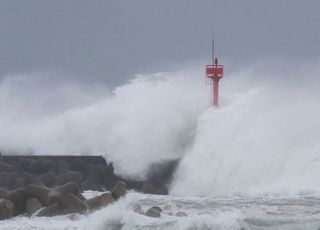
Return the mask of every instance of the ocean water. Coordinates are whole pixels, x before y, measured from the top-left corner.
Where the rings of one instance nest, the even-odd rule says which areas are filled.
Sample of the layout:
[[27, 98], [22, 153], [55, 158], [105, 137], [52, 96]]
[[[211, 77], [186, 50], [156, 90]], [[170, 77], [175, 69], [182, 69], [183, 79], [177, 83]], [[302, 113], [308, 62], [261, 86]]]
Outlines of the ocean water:
[[[216, 198], [185, 197], [148, 195], [131, 192], [125, 198], [103, 209], [89, 214], [60, 216], [50, 218], [44, 217], [16, 217], [9, 220], [1, 221], [1, 230], [11, 230], [15, 229], [32, 230], [89, 230], [93, 229], [98, 230], [128, 230], [132, 229], [149, 230], [171, 229], [192, 230], [209, 230], [213, 229], [222, 230], [238, 230], [242, 229], [253, 230], [298, 230], [302, 229], [307, 230], [316, 230], [320, 228], [320, 197], [314, 196], [302, 196], [292, 197], [282, 196], [238, 197]], [[151, 218], [134, 212], [133, 208], [136, 203], [140, 205], [145, 212], [149, 207], [158, 206], [163, 210], [161, 218]], [[188, 215], [183, 217], [174, 216], [178, 212], [184, 212]], [[96, 193], [92, 192], [87, 197], [94, 195]]]

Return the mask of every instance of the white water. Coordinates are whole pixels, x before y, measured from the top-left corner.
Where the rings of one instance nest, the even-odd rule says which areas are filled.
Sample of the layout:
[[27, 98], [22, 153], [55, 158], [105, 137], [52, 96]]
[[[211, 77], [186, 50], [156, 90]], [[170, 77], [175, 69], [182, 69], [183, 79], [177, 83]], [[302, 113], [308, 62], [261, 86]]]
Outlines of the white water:
[[[238, 230], [242, 228], [246, 230], [312, 230], [320, 228], [320, 201], [319, 197], [282, 197], [230, 198], [209, 198], [189, 197], [157, 196], [141, 194], [130, 192], [125, 198], [105, 208], [90, 214], [82, 215], [70, 215], [53, 217], [49, 218], [45, 217], [17, 217], [7, 220], [1, 221], [1, 230], [62, 230], [89, 230], [93, 229], [98, 230], [131, 230], [135, 229], [162, 230], [172, 229], [183, 230], [192, 230], [196, 229], [207, 230]], [[163, 210], [160, 218], [151, 218], [134, 212], [132, 207], [137, 204], [141, 205], [144, 212], [152, 206], [158, 206]], [[188, 216], [180, 217], [174, 216], [179, 211], [183, 211]]]
[[[152, 76], [139, 76], [127, 84], [115, 89], [114, 96], [97, 96], [94, 89], [88, 92], [84, 86], [76, 87], [68, 81], [62, 82], [63, 88], [53, 88], [47, 81], [48, 75], [36, 80], [37, 87], [27, 87], [35, 81], [24, 76], [17, 76], [2, 82], [1, 86], [0, 106], [5, 109], [0, 115], [0, 145], [5, 152], [14, 153], [55, 154], [101, 154], [115, 163], [117, 172], [128, 176], [143, 177], [148, 165], [166, 159], [174, 159], [182, 156], [186, 148], [193, 139], [198, 115], [205, 109], [208, 103], [206, 95], [208, 93], [203, 84], [204, 80], [199, 71], [184, 72], [156, 74]], [[64, 105], [66, 101], [76, 101], [78, 104], [50, 107], [53, 105]], [[41, 91], [37, 92], [38, 87]]]
[[252, 195], [271, 193], [282, 194], [294, 194], [320, 192], [320, 109], [319, 104], [320, 98], [319, 61], [302, 65], [265, 63], [227, 74], [221, 82], [221, 107], [217, 109], [209, 108], [209, 88], [205, 86], [202, 67], [197, 67], [182, 71], [141, 76], [114, 90], [113, 95], [105, 88], [95, 85], [87, 86], [69, 79], [52, 80], [53, 75], [47, 74], [7, 76], [0, 84], [0, 144], [2, 151], [7, 153], [60, 154], [101, 154], [115, 163], [117, 174], [142, 178], [150, 164], [166, 159], [182, 158], [182, 161], [171, 189], [171, 194], [211, 196]]
[[[292, 73], [288, 75], [276, 73], [277, 79], [267, 75], [255, 73], [250, 77], [261, 77], [254, 86], [250, 86], [227, 103], [223, 99], [223, 105], [218, 109], [208, 109], [199, 116], [196, 135], [192, 147], [183, 157], [179, 171], [172, 189], [172, 193], [182, 195], [188, 190], [187, 194], [207, 196], [254, 195], [270, 193], [293, 194], [319, 192], [320, 184], [320, 81], [317, 77], [318, 70], [314, 73], [314, 66], [298, 67], [297, 73]], [[240, 81], [248, 83], [248, 75]], [[230, 93], [226, 85], [226, 97]], [[232, 80], [237, 81], [237, 73]]]

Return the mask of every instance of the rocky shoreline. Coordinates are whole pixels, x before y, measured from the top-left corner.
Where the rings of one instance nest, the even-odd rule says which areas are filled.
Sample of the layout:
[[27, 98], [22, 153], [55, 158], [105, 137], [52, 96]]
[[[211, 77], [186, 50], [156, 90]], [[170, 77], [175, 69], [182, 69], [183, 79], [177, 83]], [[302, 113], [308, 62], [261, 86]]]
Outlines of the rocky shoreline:
[[[18, 215], [37, 216], [48, 216], [63, 215], [73, 213], [84, 213], [104, 207], [125, 195], [128, 189], [133, 189], [139, 192], [164, 195], [168, 194], [168, 186], [178, 161], [170, 161], [152, 166], [145, 181], [136, 181], [122, 178], [114, 174], [114, 169], [112, 163], [107, 163], [103, 157], [99, 156], [91, 157], [93, 156], [0, 156], [0, 220], [7, 219]], [[85, 190], [104, 191], [101, 195], [88, 199], [80, 194]], [[149, 216], [155, 217], [159, 216], [161, 211], [153, 207], [153, 209], [147, 210], [145, 214]], [[143, 213], [137, 206], [137, 212]]]

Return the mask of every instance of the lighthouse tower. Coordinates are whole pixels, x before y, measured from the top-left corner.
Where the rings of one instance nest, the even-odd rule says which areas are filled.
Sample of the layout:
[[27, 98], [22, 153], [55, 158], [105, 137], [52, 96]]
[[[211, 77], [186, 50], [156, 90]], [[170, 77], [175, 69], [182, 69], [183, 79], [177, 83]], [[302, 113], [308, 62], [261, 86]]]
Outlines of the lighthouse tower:
[[211, 86], [211, 96], [210, 101], [211, 99], [211, 104], [216, 107], [219, 105], [219, 82], [222, 77], [223, 77], [224, 73], [224, 66], [219, 64], [218, 63], [218, 58], [214, 56], [214, 39], [212, 39], [212, 64], [206, 65], [206, 83]]

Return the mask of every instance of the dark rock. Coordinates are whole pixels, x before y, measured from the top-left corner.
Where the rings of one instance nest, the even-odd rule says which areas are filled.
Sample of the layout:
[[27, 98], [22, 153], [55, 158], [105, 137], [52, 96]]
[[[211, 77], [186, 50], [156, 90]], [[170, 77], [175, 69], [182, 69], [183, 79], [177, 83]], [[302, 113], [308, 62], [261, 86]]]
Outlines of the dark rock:
[[0, 171], [10, 172], [17, 171], [17, 169], [14, 165], [4, 162], [6, 161], [0, 160]]
[[92, 163], [87, 165], [87, 175], [85, 180], [82, 184], [81, 186], [83, 190], [96, 190], [98, 191], [111, 190], [113, 186], [119, 179], [118, 177], [114, 175], [113, 170], [112, 164], [109, 165], [93, 164]]
[[[132, 189], [136, 191], [141, 192], [143, 187], [145, 183], [146, 182], [140, 181], [135, 181], [128, 179], [125, 182], [127, 183], [127, 187], [128, 191], [130, 189]], [[119, 180], [123, 180], [120, 178], [118, 178], [117, 181]]]
[[63, 212], [62, 206], [58, 203], [54, 203], [49, 206], [42, 209], [37, 213], [37, 216], [44, 217], [51, 217], [59, 215], [61, 215]]
[[31, 173], [36, 174], [42, 174], [46, 173], [51, 170], [53, 165], [52, 161], [44, 157], [42, 157], [38, 159], [37, 160], [28, 158], [21, 158], [20, 160], [22, 164], [23, 169]]
[[88, 164], [87, 169], [87, 175], [85, 180], [82, 184], [81, 182], [81, 189], [84, 190], [90, 190], [103, 191], [103, 182], [101, 178], [100, 172], [97, 169], [96, 171], [97, 167], [96, 164]]
[[41, 175], [37, 175], [30, 173], [26, 171], [22, 171], [21, 173], [21, 177], [25, 178], [27, 184], [36, 184], [40, 183], [45, 185], [49, 187], [51, 187], [54, 183], [56, 179], [56, 178], [55, 174], [51, 171], [50, 171], [46, 173]]
[[176, 216], [179, 217], [185, 217], [188, 215], [184, 212], [180, 211], [176, 213]]
[[161, 186], [163, 187], [159, 187], [157, 190], [157, 195], [168, 195], [169, 193], [168, 188], [165, 186]]
[[155, 187], [149, 183], [148, 183], [144, 185], [142, 189], [142, 192], [146, 194], [156, 194], [156, 192], [157, 192]]
[[55, 174], [51, 171], [48, 172], [42, 175], [38, 176], [37, 181], [39, 183], [41, 183], [49, 187], [50, 187], [55, 184], [54, 183], [56, 179], [56, 178]]
[[68, 163], [62, 160], [58, 160], [60, 161], [55, 162], [54, 169], [56, 175], [57, 175], [68, 172], [70, 169], [68, 164], [66, 164]]
[[64, 213], [84, 213], [88, 211], [89, 209], [88, 205], [79, 198], [74, 194], [70, 193], [67, 194], [59, 197], [60, 201], [61, 204], [64, 211]]
[[111, 194], [109, 193], [104, 193], [100, 195], [99, 199], [100, 207], [104, 207], [110, 204], [111, 202], [112, 204], [115, 200]]
[[155, 206], [150, 208], [146, 211], [145, 215], [149, 217], [152, 217], [157, 218], [161, 217], [161, 215], [162, 209], [159, 207]]
[[[112, 196], [117, 199], [125, 194], [127, 189], [133, 189], [147, 193], [164, 195], [168, 193], [167, 185], [170, 181], [178, 161], [169, 161], [153, 165], [147, 174], [148, 178], [147, 181], [136, 181], [128, 179], [124, 180], [114, 174], [112, 163], [108, 165], [103, 157], [62, 156], [11, 156], [3, 156], [0, 160], [0, 188], [12, 189], [21, 188], [29, 184], [43, 184], [47, 187], [63, 184], [70, 181], [74, 181], [80, 184], [82, 190], [90, 190], [105, 191], [105, 189], [112, 191]], [[81, 195], [74, 193], [79, 199]], [[117, 181], [126, 181], [119, 184]], [[53, 200], [55, 203], [59, 200]], [[81, 200], [84, 200], [82, 196]]]
[[43, 207], [42, 203], [37, 199], [35, 198], [31, 198], [27, 200], [26, 205], [26, 211], [30, 216], [34, 214], [38, 211], [43, 208]]
[[26, 184], [26, 180], [22, 177], [17, 177], [15, 180], [13, 185], [12, 186], [13, 189], [25, 188]]
[[90, 210], [95, 210], [100, 208], [100, 202], [99, 198], [101, 197], [97, 196], [86, 200], [85, 202], [88, 206]]
[[66, 195], [70, 193], [77, 194], [79, 194], [79, 187], [77, 183], [73, 182], [70, 182], [65, 184], [51, 189], [45, 186], [38, 185], [32, 184], [28, 185], [26, 188], [32, 195], [40, 200], [44, 205], [48, 206], [55, 203], [59, 203], [61, 199], [61, 197]]
[[88, 174], [87, 173], [87, 163], [85, 161], [78, 159], [76, 159], [72, 161], [69, 165], [70, 169], [74, 171], [78, 171], [82, 173], [84, 175]]
[[173, 175], [178, 165], [179, 161], [180, 160], [167, 160], [169, 161], [165, 161], [151, 165], [148, 171], [147, 176], [149, 182], [155, 185], [158, 185], [155, 187], [163, 187], [164, 184], [168, 184], [171, 182], [172, 178]]
[[96, 165], [95, 170], [97, 171], [99, 178], [99, 179], [102, 183], [105, 189], [110, 190], [111, 190], [113, 185], [120, 179], [114, 175], [113, 171], [113, 167], [109, 165]]
[[0, 199], [5, 198], [6, 198], [6, 197], [8, 190], [6, 189], [0, 188]]
[[17, 177], [19, 176], [17, 172], [0, 172], [0, 187], [5, 187], [10, 188], [14, 182]]
[[143, 193], [148, 194], [164, 195], [168, 195], [168, 191], [166, 187], [163, 186], [159, 188], [157, 188], [150, 183], [147, 183], [143, 186], [142, 191]]
[[20, 161], [23, 169], [29, 172], [33, 171], [32, 169], [36, 161], [37, 160], [26, 158], [20, 158]]
[[123, 196], [125, 196], [127, 192], [126, 189], [126, 183], [122, 181], [118, 181], [114, 186], [111, 192], [111, 194], [115, 200], [117, 200]]
[[161, 213], [162, 211], [162, 209], [161, 208], [157, 206], [155, 206], [151, 207]]
[[37, 175], [35, 175], [29, 172], [25, 171], [21, 171], [20, 174], [21, 177], [25, 179], [26, 183], [29, 184], [37, 183], [38, 179], [37, 181]]
[[82, 182], [80, 186], [81, 186], [81, 190], [86, 191], [86, 190], [103, 191], [103, 187], [101, 182], [98, 178], [90, 176], [91, 177], [87, 177], [84, 182]]
[[110, 193], [104, 193], [99, 196], [94, 197], [87, 200], [85, 202], [88, 206], [90, 210], [94, 210], [99, 209], [105, 207], [110, 204], [114, 202], [115, 201], [113, 197], [112, 197]]
[[25, 211], [25, 206], [26, 202], [31, 196], [31, 194], [25, 189], [14, 189], [16, 190], [8, 191], [5, 198], [13, 202], [15, 206], [14, 215], [20, 215], [24, 213]]
[[55, 184], [58, 185], [62, 185], [69, 182], [75, 182], [79, 184], [84, 180], [82, 173], [77, 171], [69, 171], [64, 173], [63, 173], [57, 176], [56, 179]]
[[15, 207], [13, 202], [9, 201], [11, 200], [4, 199], [0, 199], [0, 220], [8, 219], [9, 218], [13, 216]]
[[47, 172], [51, 171], [53, 167], [53, 163], [52, 160], [49, 159], [45, 157], [43, 157], [39, 159], [36, 164], [36, 167], [35, 171], [42, 174]]

